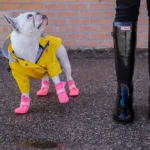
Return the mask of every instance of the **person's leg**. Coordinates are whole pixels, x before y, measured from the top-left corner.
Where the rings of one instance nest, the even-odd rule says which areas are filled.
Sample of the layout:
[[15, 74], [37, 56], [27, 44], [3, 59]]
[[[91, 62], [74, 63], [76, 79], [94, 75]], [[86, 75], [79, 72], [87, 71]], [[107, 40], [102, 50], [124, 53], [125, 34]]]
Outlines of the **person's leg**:
[[116, 13], [115, 20], [113, 24], [113, 36], [114, 42], [115, 62], [117, 80], [118, 84], [117, 99], [115, 107], [115, 111], [113, 116], [116, 121], [123, 122], [132, 122], [134, 118], [134, 113], [132, 105], [133, 101], [133, 88], [132, 79], [134, 71], [134, 61], [136, 45], [137, 22], [138, 19], [140, 0], [117, 0], [116, 3], [117, 8], [116, 9]]
[[147, 6], [148, 12], [149, 20], [150, 22], [150, 0], [147, 0]]
[[116, 10], [115, 21], [118, 22], [137, 22], [138, 18], [140, 3], [141, 0], [116, 0]]

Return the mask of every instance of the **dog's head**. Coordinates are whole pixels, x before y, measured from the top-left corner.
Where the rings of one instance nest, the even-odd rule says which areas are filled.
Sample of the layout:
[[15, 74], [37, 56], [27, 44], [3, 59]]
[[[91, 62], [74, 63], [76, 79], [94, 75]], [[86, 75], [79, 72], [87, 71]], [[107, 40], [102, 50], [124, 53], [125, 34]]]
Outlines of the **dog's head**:
[[47, 16], [42, 14], [38, 12], [28, 12], [21, 14], [15, 18], [10, 17], [6, 16], [5, 17], [15, 32], [16, 32], [29, 36], [27, 35], [32, 36], [32, 35], [35, 36], [40, 36], [42, 32], [43, 32], [45, 28], [48, 24], [48, 20]]

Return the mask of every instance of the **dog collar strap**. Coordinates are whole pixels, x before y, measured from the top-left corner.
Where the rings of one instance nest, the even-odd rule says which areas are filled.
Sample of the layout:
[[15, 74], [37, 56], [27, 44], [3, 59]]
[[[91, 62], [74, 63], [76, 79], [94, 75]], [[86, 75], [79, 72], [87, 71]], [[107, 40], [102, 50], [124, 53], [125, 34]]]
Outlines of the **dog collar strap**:
[[40, 36], [40, 40], [39, 43], [42, 48], [46, 48], [44, 47], [48, 44], [49, 40], [45, 38], [41, 37]]

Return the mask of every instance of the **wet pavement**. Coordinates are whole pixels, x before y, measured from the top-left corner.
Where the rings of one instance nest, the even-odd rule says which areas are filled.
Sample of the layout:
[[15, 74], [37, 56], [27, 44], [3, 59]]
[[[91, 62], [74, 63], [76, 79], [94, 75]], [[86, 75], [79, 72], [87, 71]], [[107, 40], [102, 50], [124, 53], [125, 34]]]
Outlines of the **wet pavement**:
[[[37, 97], [35, 94], [40, 86], [40, 81], [36, 80], [31, 80], [31, 95], [32, 101], [31, 108], [28, 114], [24, 115], [14, 115], [14, 109], [19, 105], [20, 99], [20, 94], [17, 85], [9, 72], [7, 72], [7, 62], [4, 58], [0, 57], [0, 150], [43, 150], [41, 149], [50, 150], [125, 150], [150, 150], [150, 123], [148, 119], [148, 86], [149, 82], [148, 73], [147, 56], [145, 52], [137, 54], [136, 59], [134, 79], [134, 84], [135, 88], [134, 93], [134, 98], [135, 120], [133, 124], [126, 125], [118, 124], [112, 120], [112, 113], [116, 96], [116, 78], [114, 68], [114, 58], [112, 53], [90, 52], [91, 51], [83, 52], [78, 51], [74, 53], [70, 52], [69, 54], [73, 72], [73, 76], [80, 90], [80, 96], [74, 98], [70, 98], [70, 102], [67, 104], [59, 104], [55, 92], [53, 83], [51, 84], [51, 88], [48, 96], [44, 97]], [[61, 75], [61, 80], [65, 79], [64, 75]]]

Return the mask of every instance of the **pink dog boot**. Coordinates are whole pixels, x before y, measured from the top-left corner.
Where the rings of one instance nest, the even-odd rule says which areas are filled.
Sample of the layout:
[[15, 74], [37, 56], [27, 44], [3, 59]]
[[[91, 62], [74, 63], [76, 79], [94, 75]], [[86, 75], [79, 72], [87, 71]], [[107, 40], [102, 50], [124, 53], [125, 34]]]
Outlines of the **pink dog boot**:
[[30, 105], [31, 98], [30, 100], [30, 98], [25, 96], [21, 96], [21, 102], [20, 107], [15, 109], [15, 113], [18, 114], [24, 114], [28, 112]]
[[68, 81], [69, 91], [70, 89], [69, 95], [72, 96], [78, 96], [79, 94], [79, 90], [76, 86], [74, 81], [73, 80], [69, 80], [71, 81]]
[[55, 84], [56, 92], [58, 96], [59, 102], [62, 103], [68, 103], [69, 102], [69, 98], [66, 92], [65, 87], [66, 83], [65, 82], [61, 82], [57, 84]]
[[36, 95], [39, 96], [44, 96], [48, 95], [50, 84], [48, 81], [42, 81], [42, 85], [40, 90], [38, 91], [37, 91]]

